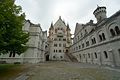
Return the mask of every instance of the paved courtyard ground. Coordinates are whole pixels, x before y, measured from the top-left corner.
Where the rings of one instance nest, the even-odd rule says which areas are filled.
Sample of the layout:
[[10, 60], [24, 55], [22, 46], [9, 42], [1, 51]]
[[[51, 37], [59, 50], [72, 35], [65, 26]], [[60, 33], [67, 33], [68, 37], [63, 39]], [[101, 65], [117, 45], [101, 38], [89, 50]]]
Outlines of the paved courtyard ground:
[[[23, 79], [20, 80], [22, 80], [26, 79], [29, 80], [120, 80], [120, 71], [119, 69], [115, 69], [107, 67], [103, 67], [96, 65], [84, 64], [80, 63], [66, 62], [61, 62], [57, 61], [59, 62], [52, 62], [40, 63], [37, 65], [36, 65], [29, 70], [24, 76], [24, 79]], [[18, 80], [20, 79], [15, 79]]]

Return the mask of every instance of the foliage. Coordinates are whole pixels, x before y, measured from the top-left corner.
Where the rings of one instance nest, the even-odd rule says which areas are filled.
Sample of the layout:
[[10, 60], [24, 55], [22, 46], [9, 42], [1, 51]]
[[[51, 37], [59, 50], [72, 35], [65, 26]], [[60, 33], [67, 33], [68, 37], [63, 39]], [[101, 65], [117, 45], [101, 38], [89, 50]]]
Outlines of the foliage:
[[27, 47], [26, 44], [28, 41], [28, 33], [23, 32], [22, 28], [24, 24], [25, 19], [25, 15], [26, 14], [22, 13], [22, 9], [21, 7], [14, 4], [14, 0], [1, 0], [0, 3], [0, 53], [4, 54], [5, 53], [11, 53], [11, 56], [13, 53], [15, 57], [15, 54], [19, 54], [19, 55], [25, 51], [26, 51]]

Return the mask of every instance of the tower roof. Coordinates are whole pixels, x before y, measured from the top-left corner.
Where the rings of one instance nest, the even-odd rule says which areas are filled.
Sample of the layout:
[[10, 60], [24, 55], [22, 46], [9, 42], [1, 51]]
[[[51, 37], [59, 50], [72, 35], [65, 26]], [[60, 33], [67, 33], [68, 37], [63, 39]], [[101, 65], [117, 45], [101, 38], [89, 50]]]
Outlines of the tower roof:
[[53, 29], [53, 22], [51, 22], [50, 30], [51, 29]]
[[67, 26], [67, 30], [70, 30], [69, 25], [68, 23]]
[[53, 26], [56, 27], [60, 26], [58, 25], [66, 26], [64, 21], [62, 19], [60, 15], [59, 18]]
[[93, 13], [94, 15], [96, 11], [101, 9], [104, 8], [106, 9], [106, 7], [104, 6], [101, 7], [97, 5], [97, 7]]

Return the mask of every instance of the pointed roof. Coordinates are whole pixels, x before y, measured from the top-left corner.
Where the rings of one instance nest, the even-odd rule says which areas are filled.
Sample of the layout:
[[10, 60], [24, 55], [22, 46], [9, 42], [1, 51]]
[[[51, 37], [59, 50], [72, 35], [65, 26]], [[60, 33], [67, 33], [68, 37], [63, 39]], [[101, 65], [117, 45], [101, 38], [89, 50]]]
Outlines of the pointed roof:
[[67, 26], [67, 30], [70, 30], [69, 25], [68, 23]]
[[51, 22], [51, 25], [49, 29], [53, 29], [53, 22]]
[[59, 24], [63, 26], [66, 26], [64, 21], [62, 19], [60, 15], [59, 18], [54, 25], [54, 27], [57, 27]]

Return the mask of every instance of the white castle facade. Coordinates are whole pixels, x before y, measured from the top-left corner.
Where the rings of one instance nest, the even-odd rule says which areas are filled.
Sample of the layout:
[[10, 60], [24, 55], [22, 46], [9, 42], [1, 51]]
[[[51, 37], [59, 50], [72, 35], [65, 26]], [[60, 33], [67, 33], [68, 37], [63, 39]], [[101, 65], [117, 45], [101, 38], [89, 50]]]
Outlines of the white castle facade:
[[76, 28], [74, 34], [73, 44], [70, 48], [70, 50], [69, 52], [76, 57], [79, 62], [84, 63], [97, 64], [102, 65], [119, 66], [120, 66], [120, 11], [117, 12], [111, 16], [112, 17], [107, 18], [106, 13], [106, 7], [100, 7], [98, 6], [96, 10], [93, 13], [95, 16], [97, 20], [97, 23], [93, 23], [93, 20], [89, 20], [91, 21], [85, 24], [81, 24], [77, 23], [76, 26]]
[[40, 28], [40, 24], [34, 24], [32, 23], [28, 20], [26, 20], [23, 27], [23, 31], [24, 31], [28, 33], [29, 33], [29, 39], [28, 44], [27, 42], [28, 47], [27, 51], [21, 54], [22, 55], [17, 55], [14, 57], [10, 57], [10, 54], [8, 54], [0, 55], [0, 61], [6, 61], [6, 63], [13, 63], [17, 62], [24, 63], [34, 63], [43, 62], [45, 61], [45, 57], [46, 49], [45, 51], [47, 39], [47, 31], [42, 31], [41, 26]]
[[47, 31], [42, 31], [42, 30], [39, 24], [34, 24], [29, 21], [30, 20], [25, 21], [25, 25], [23, 27], [23, 31], [28, 32], [29, 34], [29, 38], [30, 38], [27, 44], [29, 48], [28, 49], [26, 52], [20, 55], [16, 55], [15, 57], [9, 57], [9, 54], [0, 55], [0, 61], [5, 61], [8, 63], [20, 62], [21, 63], [35, 63], [42, 62], [50, 60], [66, 60], [66, 54], [64, 53], [68, 52], [67, 56], [71, 55], [74, 56], [77, 60], [78, 62], [85, 63], [95, 64], [104, 65], [116, 66], [120, 66], [120, 11], [117, 12], [108, 18], [107, 19], [106, 12], [106, 7], [100, 7], [98, 6], [96, 10], [93, 13], [95, 16], [97, 20], [97, 23], [93, 23], [93, 20], [85, 24], [81, 24], [77, 23], [76, 26], [74, 34], [73, 43], [72, 42], [71, 35], [70, 31], [71, 31], [68, 24], [66, 25], [64, 21], [63, 21], [60, 16], [59, 18], [55, 24], [52, 23], [49, 29], [49, 35], [47, 38]]
[[49, 45], [49, 60], [65, 60], [65, 57], [66, 47], [69, 47], [70, 46], [72, 42], [71, 37], [70, 29], [68, 24], [66, 25], [65, 23], [61, 18], [60, 16], [58, 20], [54, 25], [52, 23], [49, 29], [48, 43]]

